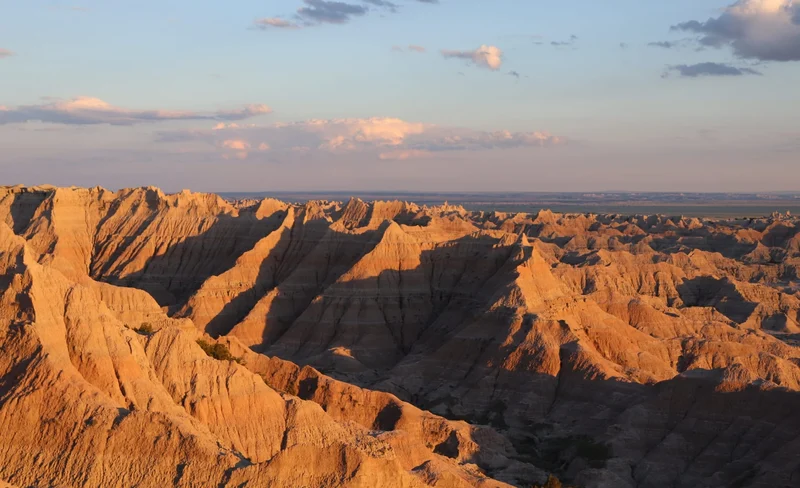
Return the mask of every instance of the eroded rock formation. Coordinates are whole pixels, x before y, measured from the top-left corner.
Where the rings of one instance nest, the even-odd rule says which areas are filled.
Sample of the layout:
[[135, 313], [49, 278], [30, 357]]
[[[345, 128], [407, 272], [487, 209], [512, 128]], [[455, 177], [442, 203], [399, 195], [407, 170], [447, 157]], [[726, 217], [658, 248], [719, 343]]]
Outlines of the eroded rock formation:
[[[552, 474], [578, 486], [800, 486], [800, 306], [800, 221], [784, 218], [722, 220], [653, 216], [474, 213], [457, 206], [423, 207], [404, 202], [312, 202], [294, 205], [273, 200], [228, 202], [216, 196], [186, 192], [169, 196], [154, 188], [122, 190], [12, 187], [0, 190], [0, 420], [6, 440], [0, 447], [0, 479], [15, 486], [532, 486]], [[224, 345], [231, 358], [212, 358], [198, 343]]]

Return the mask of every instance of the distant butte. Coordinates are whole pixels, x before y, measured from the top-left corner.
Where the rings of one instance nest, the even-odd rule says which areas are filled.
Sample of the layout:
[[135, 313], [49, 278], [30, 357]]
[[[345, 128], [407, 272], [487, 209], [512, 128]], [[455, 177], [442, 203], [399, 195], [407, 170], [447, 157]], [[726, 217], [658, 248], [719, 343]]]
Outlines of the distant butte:
[[0, 486], [279, 487], [529, 487], [544, 484], [550, 474], [572, 487], [737, 487], [799, 486], [800, 475], [800, 219], [790, 214], [738, 220], [637, 215], [478, 212], [455, 205], [431, 206], [399, 201], [312, 201], [296, 205], [269, 198], [228, 201], [216, 195], [185, 191], [171, 196], [154, 187], [119, 190], [13, 186], [0, 190]]

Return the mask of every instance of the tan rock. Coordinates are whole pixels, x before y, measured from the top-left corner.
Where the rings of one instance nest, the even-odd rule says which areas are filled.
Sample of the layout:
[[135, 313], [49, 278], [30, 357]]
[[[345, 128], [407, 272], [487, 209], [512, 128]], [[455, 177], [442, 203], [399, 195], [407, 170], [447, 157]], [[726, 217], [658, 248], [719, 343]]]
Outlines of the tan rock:
[[[578, 214], [471, 212], [455, 204], [424, 208], [408, 202], [312, 201], [298, 206], [271, 199], [227, 202], [215, 195], [185, 192], [169, 196], [154, 187], [124, 190], [0, 187], [0, 427], [9, 441], [0, 450], [0, 478], [17, 486], [496, 486], [541, 484], [550, 470], [569, 482], [590, 486], [791, 486], [798, 460], [800, 389], [800, 223], [791, 216], [733, 221], [677, 217]], [[217, 341], [244, 363], [210, 358], [196, 341]]]

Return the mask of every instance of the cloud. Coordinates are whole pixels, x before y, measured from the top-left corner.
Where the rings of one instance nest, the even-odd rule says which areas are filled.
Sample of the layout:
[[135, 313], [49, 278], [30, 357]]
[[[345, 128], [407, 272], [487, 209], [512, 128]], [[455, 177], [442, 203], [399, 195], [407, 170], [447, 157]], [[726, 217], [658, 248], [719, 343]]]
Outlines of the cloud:
[[281, 127], [321, 135], [324, 141], [319, 147], [333, 150], [340, 149], [354, 148], [358, 145], [395, 146], [402, 144], [407, 137], [411, 135], [422, 134], [426, 128], [425, 124], [407, 122], [400, 119], [375, 117], [367, 119], [347, 119], [315, 120], [277, 125]]
[[[426, 53], [426, 48], [422, 46], [412, 44], [407, 47], [408, 52], [422, 53]], [[394, 52], [404, 52], [407, 50], [401, 46], [395, 45], [390, 49]]]
[[[247, 159], [250, 155], [253, 145], [246, 140], [240, 139], [225, 139], [218, 143], [218, 147], [221, 149], [223, 159], [236, 159], [243, 160]], [[270, 151], [271, 147], [267, 144], [262, 142], [255, 148], [260, 152]]]
[[386, 0], [362, 0], [363, 2], [377, 6], [385, 8], [394, 13], [397, 12], [398, 5], [390, 1]]
[[[324, 24], [345, 24], [353, 17], [362, 16], [368, 13], [369, 9], [362, 5], [358, 5], [337, 1], [315, 0], [303, 0], [304, 6], [297, 9], [294, 15], [295, 21], [291, 21], [280, 17], [270, 17], [254, 20], [253, 27], [262, 30], [276, 29], [287, 30], [304, 28]], [[387, 7], [391, 9], [395, 8], [392, 3], [384, 0], [363, 0], [368, 3]]]
[[381, 160], [391, 160], [402, 161], [410, 159], [415, 159], [419, 158], [428, 157], [432, 155], [432, 153], [428, 151], [418, 150], [399, 150], [397, 151], [392, 151], [380, 153], [378, 157]]
[[247, 141], [234, 139], [222, 141], [221, 148], [231, 151], [223, 154], [223, 158], [228, 159], [234, 158], [242, 160], [246, 159], [249, 155], [250, 145]]
[[239, 109], [234, 110], [220, 111], [216, 112], [213, 118], [221, 120], [234, 121], [248, 119], [260, 115], [268, 114], [272, 112], [272, 110], [269, 106], [262, 104], [251, 104]]
[[258, 19], [254, 21], [254, 26], [259, 29], [264, 30], [272, 28], [281, 29], [298, 29], [302, 27], [299, 24], [275, 17], [267, 18]]
[[234, 123], [230, 123], [220, 122], [211, 129], [214, 130], [218, 130], [233, 129], [241, 127], [238, 124]]
[[337, 1], [315, 0], [304, 0], [304, 3], [308, 6], [299, 8], [297, 12], [298, 16], [316, 23], [321, 23], [342, 24], [348, 22], [351, 17], [364, 15], [369, 11], [366, 7], [359, 5], [355, 5]]
[[226, 140], [221, 144], [225, 148], [235, 150], [247, 150], [250, 148], [250, 144], [245, 141], [241, 140]]
[[57, 100], [42, 104], [13, 107], [0, 107], [0, 125], [36, 121], [59, 124], [86, 125], [105, 124], [123, 126], [174, 120], [215, 120], [234, 121], [246, 119], [272, 112], [267, 105], [250, 105], [236, 110], [220, 111], [212, 113], [201, 113], [185, 111], [151, 110], [132, 110], [116, 107], [100, 99], [89, 97], [78, 97], [67, 100]]
[[15, 55], [15, 53], [7, 49], [0, 48], [0, 59], [1, 59], [13, 56]]
[[650, 47], [657, 47], [667, 49], [671, 49], [677, 46], [678, 44], [677, 42], [671, 41], [658, 41], [656, 42], [652, 42], [648, 43], [649, 48]]
[[732, 76], [755, 75], [763, 74], [751, 68], [740, 68], [726, 64], [709, 62], [690, 65], [676, 65], [668, 67], [666, 74], [667, 77], [670, 72], [677, 72], [679, 76], [693, 78], [709, 76]]
[[405, 121], [397, 118], [377, 117], [366, 119], [345, 119], [311, 120], [288, 123], [278, 123], [268, 126], [239, 126], [235, 124], [219, 124], [210, 130], [188, 130], [165, 131], [158, 133], [156, 141], [166, 143], [185, 143], [195, 141], [219, 148], [230, 157], [242, 158], [242, 153], [252, 153], [251, 148], [257, 147], [290, 157], [302, 148], [304, 153], [312, 152], [333, 154], [370, 153], [383, 160], [401, 160], [423, 157], [442, 152], [467, 151], [544, 147], [564, 144], [566, 139], [542, 132], [481, 131]]
[[488, 132], [459, 129], [436, 128], [429, 131], [427, 138], [408, 142], [408, 148], [416, 150], [422, 150], [431, 152], [452, 151], [473, 151], [497, 149], [509, 149], [525, 147], [544, 147], [564, 144], [566, 140], [560, 137], [554, 136], [547, 132], [513, 132], [505, 130]]
[[550, 44], [555, 47], [569, 47], [574, 46], [578, 39], [579, 38], [575, 35], [571, 35], [568, 41], [552, 41]]
[[724, 9], [718, 17], [713, 17], [704, 22], [694, 20], [681, 23], [672, 27], [673, 31], [692, 32], [700, 36], [697, 40], [703, 47], [730, 47], [736, 56], [747, 59], [755, 59], [763, 61], [800, 61], [800, 3], [793, 0], [740, 0]]
[[[385, 10], [395, 13], [399, 10], [400, 6], [390, 0], [359, 0], [361, 4], [332, 0], [303, 0], [303, 5], [296, 10], [293, 20], [287, 20], [279, 16], [262, 18], [254, 21], [253, 27], [261, 30], [276, 29], [296, 29], [316, 26], [324, 24], [347, 24], [352, 18], [363, 16], [376, 9]], [[420, 3], [437, 4], [439, 0], [415, 0]]]
[[[672, 41], [658, 41], [650, 42], [646, 45], [650, 47], [666, 49], [676, 49], [690, 47], [693, 45], [696, 45], [696, 39], [688, 38]], [[700, 51], [704, 50], [703, 46], [700, 46], [695, 50]]]
[[513, 70], [506, 73], [510, 76], [512, 76], [518, 79], [522, 76], [516, 71]]
[[503, 59], [503, 51], [494, 46], [483, 45], [477, 49], [469, 51], [449, 50], [442, 50], [441, 53], [446, 58], [454, 58], [467, 60], [473, 63], [477, 66], [493, 70], [497, 70], [501, 67]]

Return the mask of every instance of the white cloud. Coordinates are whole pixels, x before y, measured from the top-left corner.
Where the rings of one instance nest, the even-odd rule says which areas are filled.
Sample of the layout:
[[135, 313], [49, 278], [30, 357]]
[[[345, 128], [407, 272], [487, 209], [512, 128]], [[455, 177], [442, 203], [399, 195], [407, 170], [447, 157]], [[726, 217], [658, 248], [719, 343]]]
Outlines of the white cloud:
[[0, 48], [0, 59], [1, 59], [13, 56], [15, 53], [7, 49]]
[[493, 70], [497, 70], [502, 66], [503, 58], [503, 54], [502, 50], [494, 46], [483, 45], [475, 50], [462, 51], [456, 50], [442, 50], [441, 53], [446, 58], [455, 58], [468, 60], [477, 66]]

